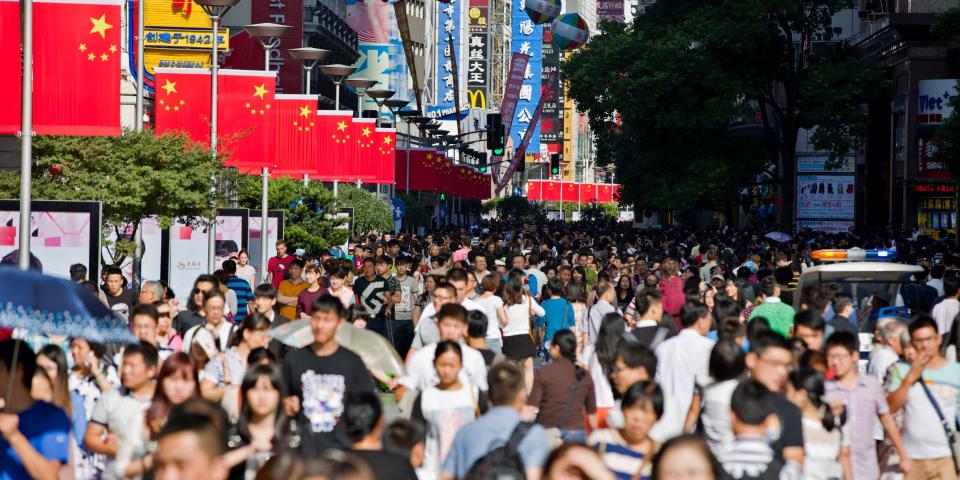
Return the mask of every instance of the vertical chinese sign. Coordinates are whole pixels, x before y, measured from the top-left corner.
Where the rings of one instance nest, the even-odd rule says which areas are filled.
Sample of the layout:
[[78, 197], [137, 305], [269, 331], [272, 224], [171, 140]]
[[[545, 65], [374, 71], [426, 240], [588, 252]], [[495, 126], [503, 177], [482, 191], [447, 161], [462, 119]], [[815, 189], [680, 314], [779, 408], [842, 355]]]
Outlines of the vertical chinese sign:
[[[540, 153], [542, 157], [555, 153], [560, 153], [562, 141], [562, 95], [559, 95], [560, 89], [560, 83], [559, 78], [553, 85], [549, 84], [552, 73], [558, 70], [560, 58], [559, 48], [552, 41], [550, 27], [544, 27], [542, 54], [542, 78], [541, 91], [551, 90], [559, 94], [544, 103], [540, 124], [541, 128], [540, 137]], [[564, 157], [564, 161], [569, 160]]]
[[471, 108], [487, 109], [489, 66], [489, 47], [488, 0], [470, 0], [468, 15], [467, 76], [467, 90], [468, 100]]
[[[462, 46], [463, 36], [463, 9], [462, 3], [468, 0], [453, 0], [449, 3], [438, 3], [437, 39], [436, 83], [434, 104], [429, 110], [428, 115], [437, 118], [454, 118], [457, 103], [462, 103], [461, 99], [456, 98], [454, 86], [454, 75], [458, 73], [462, 76], [467, 72], [464, 68], [456, 69], [453, 64], [455, 58], [464, 59]], [[457, 79], [461, 86], [465, 84], [464, 78]]]
[[540, 126], [538, 122], [533, 122], [533, 115], [539, 102], [542, 72], [542, 49], [543, 27], [534, 24], [525, 11], [525, 0], [518, 0], [512, 7], [512, 22], [511, 51], [529, 55], [529, 60], [523, 76], [523, 82], [520, 88], [517, 105], [509, 133], [508, 144], [509, 148], [515, 150], [519, 145], [528, 129], [533, 127], [534, 131], [527, 146], [526, 151], [539, 155], [540, 147]]

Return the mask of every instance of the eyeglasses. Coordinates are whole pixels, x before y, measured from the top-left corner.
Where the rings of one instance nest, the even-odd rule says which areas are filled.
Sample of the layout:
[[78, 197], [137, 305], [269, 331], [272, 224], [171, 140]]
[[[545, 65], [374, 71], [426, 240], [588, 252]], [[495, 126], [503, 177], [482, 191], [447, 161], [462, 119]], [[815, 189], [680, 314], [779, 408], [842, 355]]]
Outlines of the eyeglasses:
[[433, 299], [439, 301], [455, 299], [457, 297], [453, 296], [446, 296], [433, 294]]
[[916, 345], [925, 344], [930, 344], [935, 343], [938, 337], [934, 336], [928, 336], [930, 337], [914, 338], [910, 341]]

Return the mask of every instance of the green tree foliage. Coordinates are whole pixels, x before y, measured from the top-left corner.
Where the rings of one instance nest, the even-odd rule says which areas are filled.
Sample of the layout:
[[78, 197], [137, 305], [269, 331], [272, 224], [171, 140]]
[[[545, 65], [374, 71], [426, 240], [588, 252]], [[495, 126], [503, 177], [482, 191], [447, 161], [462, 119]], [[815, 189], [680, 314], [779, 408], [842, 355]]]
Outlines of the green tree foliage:
[[[221, 161], [213, 159], [205, 145], [192, 143], [187, 137], [170, 134], [156, 137], [152, 131], [135, 132], [127, 131], [120, 137], [86, 137], [36, 136], [33, 145], [35, 164], [32, 177], [33, 198], [55, 200], [101, 200], [104, 224], [103, 243], [111, 252], [113, 263], [119, 264], [134, 251], [133, 236], [135, 227], [143, 219], [156, 216], [161, 227], [167, 227], [176, 219], [196, 225], [213, 212], [211, 192], [212, 178], [225, 176]], [[20, 197], [19, 171], [0, 171], [0, 195], [10, 199]], [[110, 232], [116, 235], [117, 242], [109, 243]]]
[[[860, 142], [867, 120], [863, 104], [883, 92], [885, 85], [881, 69], [835, 43], [822, 43], [833, 35], [830, 22], [832, 14], [850, 3], [844, 0], [674, 0], [653, 4], [629, 26], [605, 23], [587, 47], [578, 51], [561, 67], [569, 84], [569, 94], [589, 116], [596, 138], [599, 161], [616, 163], [625, 201], [642, 208], [657, 209], [713, 207], [736, 198], [737, 191], [767, 163], [782, 159], [781, 181], [793, 178], [796, 144], [800, 128], [815, 128], [812, 143], [838, 159]], [[611, 120], [619, 116], [623, 125], [615, 126]]]
[[587, 221], [600, 221], [604, 220], [617, 219], [619, 215], [619, 212], [615, 204], [590, 203], [582, 208], [580, 214], [580, 219]]
[[338, 190], [337, 206], [353, 208], [354, 216], [353, 228], [355, 236], [363, 236], [373, 231], [382, 232], [394, 230], [394, 224], [392, 220], [392, 207], [386, 202], [370, 192], [347, 185], [341, 185]]
[[[284, 237], [292, 249], [301, 248], [312, 253], [346, 242], [348, 234], [346, 230], [336, 228], [341, 222], [328, 216], [337, 212], [336, 202], [331, 192], [325, 188], [321, 182], [310, 182], [308, 186], [304, 186], [302, 181], [287, 178], [271, 179], [268, 189], [269, 197], [268, 201], [270, 210], [281, 210], [285, 211], [284, 230]], [[262, 202], [261, 197], [262, 190], [261, 177], [243, 175], [238, 178], [237, 185], [238, 204], [244, 208], [259, 210]]]
[[524, 196], [509, 196], [495, 198], [483, 203], [481, 208], [485, 213], [496, 212], [497, 217], [503, 219], [508, 219], [526, 222], [536, 222], [546, 220], [546, 213], [543, 206], [531, 203]]

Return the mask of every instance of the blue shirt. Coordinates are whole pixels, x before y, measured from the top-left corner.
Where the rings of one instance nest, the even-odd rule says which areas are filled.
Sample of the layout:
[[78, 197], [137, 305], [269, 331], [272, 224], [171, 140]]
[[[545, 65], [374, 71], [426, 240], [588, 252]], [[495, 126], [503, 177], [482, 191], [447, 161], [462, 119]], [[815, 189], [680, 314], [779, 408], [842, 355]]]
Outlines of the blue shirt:
[[[508, 407], [494, 407], [476, 420], [464, 426], [458, 431], [442, 466], [442, 471], [450, 473], [456, 478], [464, 478], [475, 462], [496, 448], [505, 445], [514, 429], [520, 423], [521, 418], [518, 412]], [[534, 424], [521, 441], [518, 449], [525, 468], [542, 468], [550, 449], [548, 437], [542, 426]]]
[[254, 298], [252, 288], [248, 282], [234, 275], [229, 277], [227, 287], [235, 292], [237, 297], [237, 311], [234, 316], [235, 324], [240, 322], [248, 315], [248, 302], [253, 302]]
[[[64, 464], [68, 462], [70, 421], [62, 410], [52, 404], [36, 400], [30, 407], [19, 414], [19, 430], [27, 439], [32, 447], [48, 460], [56, 460]], [[31, 479], [23, 466], [19, 456], [5, 440], [0, 436], [0, 480]]]
[[539, 319], [544, 322], [546, 326], [545, 335], [545, 341], [551, 341], [555, 333], [563, 329], [570, 329], [575, 326], [575, 314], [570, 302], [561, 298], [547, 300], [541, 303], [541, 306], [547, 313]]

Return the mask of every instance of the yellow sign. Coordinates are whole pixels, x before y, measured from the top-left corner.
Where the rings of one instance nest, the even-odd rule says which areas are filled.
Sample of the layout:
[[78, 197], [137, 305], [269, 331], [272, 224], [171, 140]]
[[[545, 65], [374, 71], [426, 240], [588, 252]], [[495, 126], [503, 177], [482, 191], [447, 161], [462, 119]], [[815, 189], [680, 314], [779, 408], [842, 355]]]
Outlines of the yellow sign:
[[153, 75], [155, 67], [182, 68], [209, 68], [209, 53], [205, 54], [189, 50], [172, 50], [150, 49], [145, 51], [144, 58], [146, 71], [149, 75]]
[[155, 27], [187, 28], [200, 29], [210, 29], [212, 25], [211, 21], [200, 6], [192, 0], [145, 0], [144, 6], [145, 12], [145, 25]]
[[467, 93], [469, 98], [470, 107], [473, 108], [486, 109], [486, 103], [485, 94], [484, 90], [476, 90], [468, 89]]
[[[151, 27], [145, 29], [145, 37], [144, 48], [176, 48], [201, 49], [208, 52], [212, 46], [213, 36], [212, 31], [189, 30]], [[221, 29], [218, 37], [218, 48], [225, 50], [229, 49], [229, 31], [226, 29]]]

